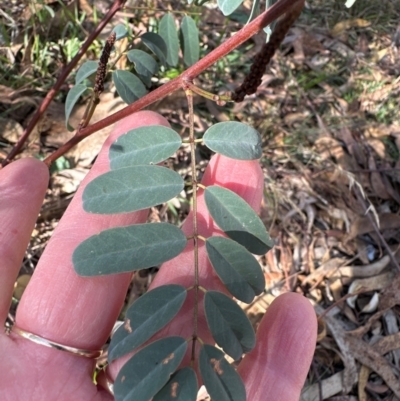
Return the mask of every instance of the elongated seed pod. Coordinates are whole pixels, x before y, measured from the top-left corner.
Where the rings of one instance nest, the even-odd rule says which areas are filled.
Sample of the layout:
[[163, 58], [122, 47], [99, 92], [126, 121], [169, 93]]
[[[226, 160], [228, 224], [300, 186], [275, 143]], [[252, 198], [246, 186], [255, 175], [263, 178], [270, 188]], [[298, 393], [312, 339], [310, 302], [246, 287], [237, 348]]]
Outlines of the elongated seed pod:
[[289, 29], [299, 16], [302, 10], [304, 2], [298, 2], [295, 6], [290, 8], [279, 20], [272, 34], [268, 43], [264, 44], [259, 53], [255, 57], [249, 73], [245, 78], [243, 82], [231, 95], [231, 99], [236, 102], [244, 101], [244, 96], [254, 94], [261, 83], [266, 67], [276, 51], [285, 37]]
[[116, 40], [116, 33], [112, 32], [109, 36], [106, 42], [100, 58], [99, 65], [96, 74], [95, 80], [94, 91], [97, 97], [103, 92], [104, 88], [104, 83], [107, 70], [107, 65], [110, 55], [113, 46]]

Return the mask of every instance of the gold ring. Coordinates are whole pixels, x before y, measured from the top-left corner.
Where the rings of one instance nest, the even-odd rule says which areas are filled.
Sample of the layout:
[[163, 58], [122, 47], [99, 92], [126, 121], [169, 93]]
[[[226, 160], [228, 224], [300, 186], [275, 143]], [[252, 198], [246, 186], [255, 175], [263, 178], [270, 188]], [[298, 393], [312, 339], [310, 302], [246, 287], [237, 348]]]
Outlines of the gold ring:
[[71, 353], [72, 354], [95, 359], [101, 356], [103, 352], [102, 350], [93, 350], [95, 351], [81, 349], [64, 345], [62, 344], [51, 341], [37, 335], [22, 329], [14, 325], [10, 331], [16, 334], [35, 343], [51, 348]]

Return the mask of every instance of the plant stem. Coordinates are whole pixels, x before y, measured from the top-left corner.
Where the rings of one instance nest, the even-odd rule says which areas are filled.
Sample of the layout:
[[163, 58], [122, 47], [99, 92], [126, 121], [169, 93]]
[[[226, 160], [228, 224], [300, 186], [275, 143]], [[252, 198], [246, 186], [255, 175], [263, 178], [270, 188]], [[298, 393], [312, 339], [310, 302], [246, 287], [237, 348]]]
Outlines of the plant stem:
[[78, 52], [68, 65], [62, 70], [59, 77], [53, 87], [48, 93], [37, 110], [20, 138], [6, 158], [2, 163], [2, 168], [6, 165], [18, 154], [35, 126], [48, 107], [60, 88], [76, 65], [96, 38], [111, 19], [117, 11], [121, 9], [126, 0], [115, 0], [112, 6], [97, 27], [87, 39]]
[[188, 103], [189, 115], [189, 138], [191, 154], [192, 185], [193, 189], [192, 207], [193, 219], [193, 234], [194, 256], [194, 312], [192, 352], [191, 359], [192, 363], [194, 363], [195, 357], [195, 347], [198, 334], [198, 320], [199, 298], [199, 276], [198, 253], [198, 232], [197, 209], [197, 182], [196, 159], [195, 151], [196, 149], [194, 129], [193, 92], [186, 87], [185, 91]]
[[56, 151], [45, 159], [45, 163], [49, 166], [59, 157], [64, 154], [83, 139], [95, 132], [119, 121], [163, 98], [180, 88], [184, 87], [186, 82], [190, 82], [198, 75], [220, 59], [249, 39], [260, 30], [278, 18], [289, 9], [303, 5], [305, 0], [280, 0], [230, 38], [176, 78], [158, 88], [121, 110], [83, 129]]

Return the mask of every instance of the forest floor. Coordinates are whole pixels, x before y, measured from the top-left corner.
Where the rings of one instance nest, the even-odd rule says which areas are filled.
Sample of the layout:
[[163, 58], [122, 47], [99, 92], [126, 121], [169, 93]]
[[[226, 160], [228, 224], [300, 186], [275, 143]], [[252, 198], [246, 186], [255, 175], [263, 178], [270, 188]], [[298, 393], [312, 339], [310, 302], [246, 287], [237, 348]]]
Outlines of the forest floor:
[[[321, 318], [317, 348], [302, 396], [302, 401], [400, 400], [400, 224], [400, 0], [357, 0], [352, 8], [346, 8], [343, 0], [310, 0], [269, 65], [257, 94], [247, 97], [242, 103], [220, 106], [199, 97], [195, 97], [195, 130], [200, 135], [212, 124], [233, 119], [252, 125], [261, 133], [263, 144], [262, 166], [265, 178], [265, 190], [261, 216], [276, 246], [259, 260], [264, 269], [267, 285], [265, 293], [245, 308], [255, 327], [274, 298], [287, 291], [298, 292], [309, 298]], [[7, 2], [0, 21], [0, 160], [6, 156], [45, 95], [54, 83], [60, 68], [71, 58], [95, 23], [92, 5], [85, 2], [66, 1], [71, 14], [70, 26], [61, 33], [57, 21], [63, 10], [59, 2], [45, 1], [40, 13], [33, 13], [32, 2], [16, 6]], [[21, 295], [45, 246], [80, 182], [87, 172], [110, 129], [106, 129], [82, 143], [59, 160], [54, 167], [47, 196], [16, 284], [10, 316], [11, 321]], [[265, 35], [259, 34], [202, 74], [197, 81], [204, 89], [217, 93], [233, 90], [248, 72], [252, 59], [265, 41]], [[66, 83], [36, 128], [19, 157], [34, 156], [44, 158], [72, 135], [65, 130], [64, 101], [72, 80]], [[198, 18], [202, 49], [212, 49], [239, 28], [250, 12], [248, 0], [229, 20], [214, 8], [205, 8]], [[177, 132], [184, 133], [189, 127], [188, 111], [184, 94], [178, 92], [151, 107], [167, 118]], [[140, 32], [154, 25], [167, 6], [158, 1], [146, 1], [146, 7], [119, 13], [111, 25], [129, 19]], [[177, 200], [152, 210], [151, 219], [181, 223], [188, 211], [187, 200]], [[143, 293], [156, 273], [155, 268], [134, 275], [127, 303], [131, 302]], [[93, 121], [105, 114], [123, 107], [109, 87], [102, 100]], [[95, 43], [88, 54], [88, 58], [97, 56], [111, 26]], [[199, 170], [204, 169], [211, 155], [199, 146], [198, 159]], [[75, 111], [71, 122], [78, 121], [86, 105], [80, 104]], [[100, 16], [107, 8], [107, 1], [98, 1], [95, 5]], [[186, 154], [175, 155], [185, 172]], [[53, 22], [44, 29], [39, 18], [49, 18]], [[166, 70], [160, 80], [166, 80], [177, 72]]]

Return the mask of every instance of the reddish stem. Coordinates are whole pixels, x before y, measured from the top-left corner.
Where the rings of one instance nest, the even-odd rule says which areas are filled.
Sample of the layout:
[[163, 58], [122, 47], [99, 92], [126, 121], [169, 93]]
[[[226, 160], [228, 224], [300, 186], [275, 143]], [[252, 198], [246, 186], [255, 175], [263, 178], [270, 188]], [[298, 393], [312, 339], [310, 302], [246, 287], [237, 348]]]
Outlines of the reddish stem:
[[260, 30], [278, 18], [288, 10], [294, 7], [304, 7], [304, 0], [280, 0], [253, 21], [227, 40], [222, 44], [176, 78], [158, 88], [121, 110], [77, 132], [74, 137], [67, 142], [43, 161], [49, 166], [59, 157], [61, 156], [82, 140], [93, 133], [110, 125], [142, 109], [172, 93], [183, 86], [186, 81], [190, 81], [217, 61], [228, 54], [240, 45], [249, 39]]
[[76, 65], [88, 49], [92, 43], [115, 14], [122, 7], [126, 0], [115, 0], [112, 6], [95, 30], [90, 35], [76, 55], [66, 67], [62, 71], [57, 81], [45, 97], [18, 141], [2, 163], [2, 167], [8, 164], [20, 151], [23, 145], [26, 141], [37, 123], [57, 93], [60, 88]]

